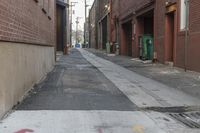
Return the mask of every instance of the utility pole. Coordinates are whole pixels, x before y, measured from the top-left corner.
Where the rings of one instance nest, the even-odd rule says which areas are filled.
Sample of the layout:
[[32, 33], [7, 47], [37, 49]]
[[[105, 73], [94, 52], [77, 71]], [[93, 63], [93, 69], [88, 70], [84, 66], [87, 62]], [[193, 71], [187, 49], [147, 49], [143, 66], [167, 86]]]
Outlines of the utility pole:
[[86, 28], [87, 20], [87, 9], [88, 5], [87, 4], [87, 0], [85, 0], [85, 18], [84, 31], [84, 45], [86, 45], [86, 30], [87, 26]]
[[78, 29], [79, 19], [82, 17], [77, 17], [76, 20], [76, 45], [78, 42]]
[[72, 35], [73, 21], [73, 8], [75, 5], [76, 4], [79, 2], [71, 2], [71, 4], [69, 6], [71, 7], [71, 11], [69, 12], [71, 12], [71, 16], [69, 17], [71, 17], [70, 28], [70, 48], [72, 45]]

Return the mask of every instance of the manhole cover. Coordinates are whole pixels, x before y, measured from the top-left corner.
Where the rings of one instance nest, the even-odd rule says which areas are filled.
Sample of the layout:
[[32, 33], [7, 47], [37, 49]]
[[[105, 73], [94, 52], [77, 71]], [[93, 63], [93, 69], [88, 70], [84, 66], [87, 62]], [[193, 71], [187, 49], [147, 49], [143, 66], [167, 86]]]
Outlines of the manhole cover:
[[170, 113], [169, 115], [185, 125], [190, 128], [200, 128], [200, 112], [188, 112], [186, 113]]

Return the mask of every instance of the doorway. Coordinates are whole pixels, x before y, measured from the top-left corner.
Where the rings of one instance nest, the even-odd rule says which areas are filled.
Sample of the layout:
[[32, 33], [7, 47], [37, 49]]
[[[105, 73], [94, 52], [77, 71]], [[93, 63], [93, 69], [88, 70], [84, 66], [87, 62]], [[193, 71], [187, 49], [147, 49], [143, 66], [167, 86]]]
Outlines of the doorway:
[[144, 60], [153, 60], [154, 46], [154, 10], [152, 9], [138, 16], [137, 17], [137, 30], [138, 48], [137, 56], [141, 59]]
[[102, 24], [102, 49], [106, 49], [106, 43], [108, 42], [107, 38], [108, 40], [107, 34], [108, 36], [107, 31], [108, 33], [107, 22], [107, 16], [103, 19]]
[[57, 22], [57, 31], [56, 35], [57, 37], [56, 43], [57, 41], [56, 50], [59, 51], [64, 51], [64, 46], [66, 41], [64, 40], [66, 40], [65, 37], [66, 33], [65, 32], [66, 25], [65, 21], [66, 19], [65, 15], [66, 17], [65, 12], [66, 14], [65, 9], [65, 7], [58, 5], [57, 5], [56, 11], [57, 15], [56, 13], [57, 20], [56, 18]]
[[123, 26], [124, 36], [124, 45], [123, 43], [124, 47], [125, 52], [124, 50], [125, 55], [130, 56], [132, 56], [132, 21], [130, 21], [122, 25]]
[[175, 12], [171, 12], [167, 14], [166, 15], [166, 25], [165, 30], [166, 28], [165, 39], [165, 43], [166, 41], [165, 48], [165, 61], [167, 62], [171, 62], [173, 63], [175, 59], [174, 60], [175, 56]]

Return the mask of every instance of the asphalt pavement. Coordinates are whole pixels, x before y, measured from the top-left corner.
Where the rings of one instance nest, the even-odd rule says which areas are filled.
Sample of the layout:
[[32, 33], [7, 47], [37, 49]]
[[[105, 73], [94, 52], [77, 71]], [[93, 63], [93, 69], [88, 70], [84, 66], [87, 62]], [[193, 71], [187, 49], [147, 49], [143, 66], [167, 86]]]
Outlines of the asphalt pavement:
[[132, 111], [137, 109], [137, 106], [134, 104], [109, 80], [94, 66], [87, 61], [81, 54], [77, 49], [71, 49], [69, 56], [64, 56], [60, 58], [52, 72], [48, 74], [45, 80], [39, 84], [35, 86], [34, 90], [30, 94], [17, 108], [17, 110], [111, 110]]
[[59, 56], [58, 60], [53, 71], [49, 73], [45, 79], [38, 84], [30, 91], [28, 96], [7, 115], [0, 123], [0, 133], [77, 133], [200, 133], [200, 115], [199, 111], [200, 101], [199, 99], [179, 90], [175, 89], [173, 86], [169, 86], [151, 78], [130, 70], [123, 66], [95, 55], [93, 52], [89, 52], [83, 49], [71, 49], [69, 55]]

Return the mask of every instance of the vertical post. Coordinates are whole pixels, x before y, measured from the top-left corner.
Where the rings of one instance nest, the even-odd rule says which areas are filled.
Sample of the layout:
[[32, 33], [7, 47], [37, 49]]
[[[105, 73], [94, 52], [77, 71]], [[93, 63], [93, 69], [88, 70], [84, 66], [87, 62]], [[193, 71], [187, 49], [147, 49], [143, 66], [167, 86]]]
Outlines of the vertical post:
[[73, 16], [73, 11], [72, 7], [74, 6], [70, 5], [71, 7], [71, 18], [70, 22], [71, 20], [70, 25], [70, 47], [72, 47], [72, 30], [73, 20], [72, 22], [73, 17], [72, 14]]
[[187, 51], [188, 45], [188, 39], [189, 25], [189, 0], [185, 0], [186, 10], [186, 18], [185, 23], [186, 21], [185, 28], [185, 71], [187, 71], [187, 56], [188, 58], [187, 54], [188, 55]]
[[79, 17], [77, 17], [76, 20], [76, 45], [78, 42], [78, 27], [79, 21]]
[[[70, 16], [71, 17], [71, 22], [70, 22], [70, 48], [72, 46], [72, 32], [73, 32], [72, 29], [73, 28], [73, 6], [75, 6], [75, 4], [77, 4], [78, 2], [71, 2], [70, 8], [71, 7], [71, 10], [70, 11], [71, 11], [71, 16]], [[73, 5], [74, 4], [74, 5]]]
[[86, 45], [86, 30], [87, 16], [87, 0], [85, 0], [85, 18], [84, 31], [84, 45]]
[[109, 20], [110, 18], [109, 23], [109, 41], [110, 47], [110, 51], [113, 52], [113, 47], [114, 45], [112, 41], [112, 20], [113, 22], [112, 17], [112, 10], [113, 12], [112, 5], [112, 0], [110, 0], [110, 7], [109, 11], [110, 15]]

